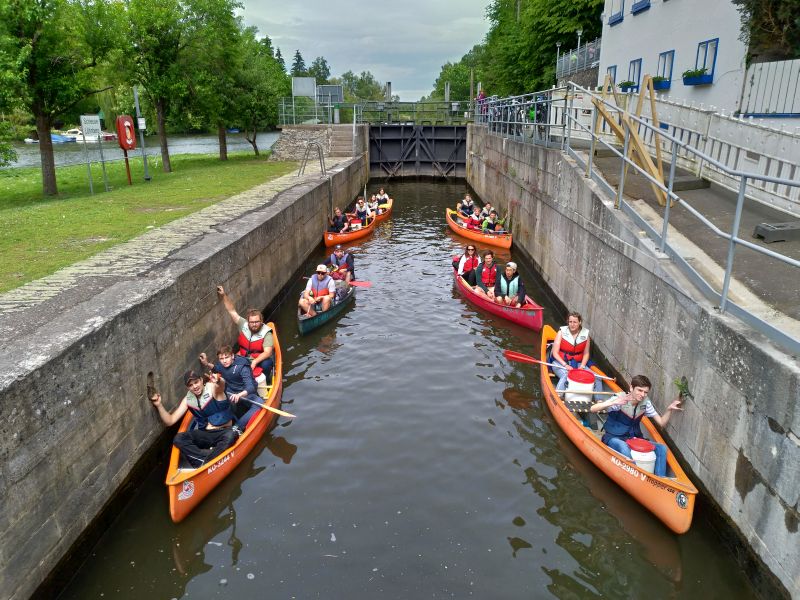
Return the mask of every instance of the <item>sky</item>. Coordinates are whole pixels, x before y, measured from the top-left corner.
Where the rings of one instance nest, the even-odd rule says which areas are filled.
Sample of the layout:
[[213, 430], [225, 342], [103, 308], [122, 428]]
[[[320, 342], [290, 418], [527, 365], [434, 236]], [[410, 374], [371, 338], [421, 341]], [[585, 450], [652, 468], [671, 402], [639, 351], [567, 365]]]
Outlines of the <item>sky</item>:
[[457, 61], [476, 44], [481, 42], [489, 27], [484, 11], [490, 0], [310, 0], [243, 0], [243, 16], [246, 26], [256, 26], [261, 36], [268, 35], [281, 52], [289, 69], [298, 48], [307, 66], [318, 56], [323, 56], [330, 65], [332, 76], [339, 76], [348, 70], [359, 73], [368, 69], [380, 83], [392, 82], [392, 93], [404, 101], [415, 101], [430, 93], [444, 63]]

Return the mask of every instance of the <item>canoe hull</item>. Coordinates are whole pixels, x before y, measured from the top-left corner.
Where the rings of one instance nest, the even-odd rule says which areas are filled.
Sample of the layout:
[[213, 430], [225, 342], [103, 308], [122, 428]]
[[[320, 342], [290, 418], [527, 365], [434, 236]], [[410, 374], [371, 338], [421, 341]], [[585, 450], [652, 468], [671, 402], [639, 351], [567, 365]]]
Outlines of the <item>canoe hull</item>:
[[353, 299], [355, 294], [355, 287], [351, 287], [348, 291], [344, 298], [333, 306], [327, 311], [318, 313], [313, 317], [307, 318], [302, 316], [298, 308], [298, 329], [301, 335], [305, 335], [337, 317]]
[[[180, 522], [235, 469], [261, 439], [266, 431], [273, 427], [277, 417], [275, 413], [262, 409], [253, 418], [243, 434], [239, 437], [236, 444], [217, 457], [214, 461], [194, 470], [178, 470], [180, 455], [178, 449], [173, 446], [166, 481], [169, 500], [169, 511], [173, 522]], [[272, 386], [264, 403], [273, 408], [279, 408], [282, 394], [282, 361], [278, 335], [274, 335], [274, 349], [275, 365]], [[192, 420], [192, 414], [188, 411], [179, 428], [180, 432], [186, 431]], [[275, 325], [269, 322], [268, 326], [275, 332]]]
[[[674, 478], [656, 476], [639, 469], [636, 464], [610, 449], [576, 418], [563, 402], [556, 392], [546, 366], [540, 364], [541, 382], [547, 406], [556, 422], [577, 448], [603, 472], [658, 518], [675, 533], [685, 533], [691, 525], [697, 490], [683, 471], [672, 452], [668, 451], [668, 467], [675, 474]], [[643, 418], [642, 424], [647, 436], [654, 442], [665, 444], [664, 440], [649, 419]], [[549, 326], [545, 326], [542, 336], [541, 360], [546, 361], [547, 344], [554, 340], [556, 332]], [[621, 390], [615, 382], [606, 382], [610, 391], [616, 392]], [[593, 368], [597, 373], [602, 374], [599, 369]]]
[[456, 211], [448, 208], [446, 211], [446, 217], [448, 225], [453, 232], [460, 236], [485, 245], [507, 249], [511, 248], [512, 242], [512, 236], [510, 233], [502, 234], [487, 234], [479, 231], [468, 229], [457, 222]]
[[376, 216], [377, 223], [380, 223], [388, 219], [391, 214], [393, 206], [393, 200], [391, 197], [386, 204], [379, 205], [379, 209], [384, 209], [383, 213]]
[[537, 331], [541, 330], [543, 323], [543, 308], [535, 303], [530, 297], [526, 296], [526, 305], [532, 305], [532, 308], [518, 308], [499, 305], [486, 299], [474, 292], [464, 279], [458, 275], [456, 270], [454, 270], [454, 276], [459, 292], [468, 300], [483, 310], [524, 327]]
[[374, 231], [377, 224], [377, 222], [374, 218], [368, 225], [354, 231], [342, 233], [325, 232], [324, 237], [324, 243], [326, 247], [331, 247], [339, 244], [343, 244], [366, 237]]

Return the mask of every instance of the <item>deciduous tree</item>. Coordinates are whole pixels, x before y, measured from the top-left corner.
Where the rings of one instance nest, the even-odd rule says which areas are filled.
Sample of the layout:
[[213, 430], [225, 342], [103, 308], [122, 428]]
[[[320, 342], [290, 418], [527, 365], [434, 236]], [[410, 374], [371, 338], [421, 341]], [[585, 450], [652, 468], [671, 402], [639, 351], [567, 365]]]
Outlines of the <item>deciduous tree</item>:
[[317, 85], [322, 85], [327, 84], [331, 73], [331, 71], [326, 59], [320, 56], [315, 58], [308, 70], [308, 75], [315, 78]]

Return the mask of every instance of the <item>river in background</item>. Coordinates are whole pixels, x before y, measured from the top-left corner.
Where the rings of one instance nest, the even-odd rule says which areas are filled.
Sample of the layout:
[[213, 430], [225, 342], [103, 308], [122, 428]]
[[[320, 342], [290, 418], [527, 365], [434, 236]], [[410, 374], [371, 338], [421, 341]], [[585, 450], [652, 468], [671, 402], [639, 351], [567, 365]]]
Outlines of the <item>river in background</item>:
[[[284, 404], [298, 418], [280, 421], [236, 471], [181, 524], [170, 522], [164, 480], [166, 463], [153, 472], [88, 557], [60, 598], [66, 599], [133, 598], [487, 598], [742, 598], [754, 595], [751, 586], [699, 504], [691, 530], [683, 536], [674, 535], [585, 459], [556, 426], [542, 400], [538, 368], [505, 360], [503, 349], [536, 353], [540, 335], [481, 312], [461, 298], [453, 286], [449, 258], [466, 244], [447, 230], [443, 211], [465, 192], [465, 184], [406, 181], [385, 184], [395, 201], [394, 215], [370, 237], [353, 246], [357, 278], [373, 282], [371, 289], [358, 289], [356, 301], [338, 320], [302, 338], [297, 334], [295, 302], [305, 282], [299, 277], [272, 316], [284, 351]], [[558, 326], [563, 320], [529, 265], [512, 251], [497, 251], [500, 262], [516, 258], [531, 296], [545, 307], [545, 321]], [[326, 253], [321, 247], [309, 258], [304, 272], [309, 275]]]
[[[217, 135], [202, 135], [169, 135], [168, 140], [170, 155], [185, 154], [217, 154], [219, 150]], [[64, 166], [74, 164], [86, 164], [87, 152], [92, 162], [100, 162], [100, 150], [98, 143], [75, 143], [53, 144], [54, 155], [56, 166]], [[40, 167], [39, 144], [28, 144], [21, 142], [13, 142], [13, 147], [17, 154], [17, 161], [6, 167]], [[227, 138], [228, 152], [253, 151], [252, 145], [246, 140], [243, 133], [228, 133]], [[122, 160], [124, 156], [116, 141], [102, 142], [102, 152], [106, 161]], [[269, 150], [279, 136], [279, 132], [264, 132], [258, 134], [256, 140], [260, 151]], [[148, 157], [161, 157], [158, 136], [145, 137], [145, 149]], [[137, 149], [129, 152], [129, 157], [141, 157], [140, 140], [137, 135]]]

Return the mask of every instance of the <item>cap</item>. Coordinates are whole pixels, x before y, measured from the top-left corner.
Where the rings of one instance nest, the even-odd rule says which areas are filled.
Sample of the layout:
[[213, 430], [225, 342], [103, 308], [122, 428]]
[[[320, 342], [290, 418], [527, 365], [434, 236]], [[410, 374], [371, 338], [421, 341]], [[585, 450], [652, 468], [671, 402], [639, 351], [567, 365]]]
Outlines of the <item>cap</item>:
[[184, 383], [188, 386], [191, 382], [195, 380], [202, 379], [202, 376], [195, 371], [190, 369], [184, 373], [183, 377]]
[[506, 265], [506, 267], [510, 267], [511, 268], [515, 271], [517, 270], [517, 265], [515, 262], [511, 261], [509, 261]]
[[316, 269], [316, 272], [319, 273], [327, 273], [327, 267], [323, 264], [319, 264]]
[[342, 245], [341, 244], [337, 244], [334, 249], [335, 250], [340, 250], [342, 249]]

